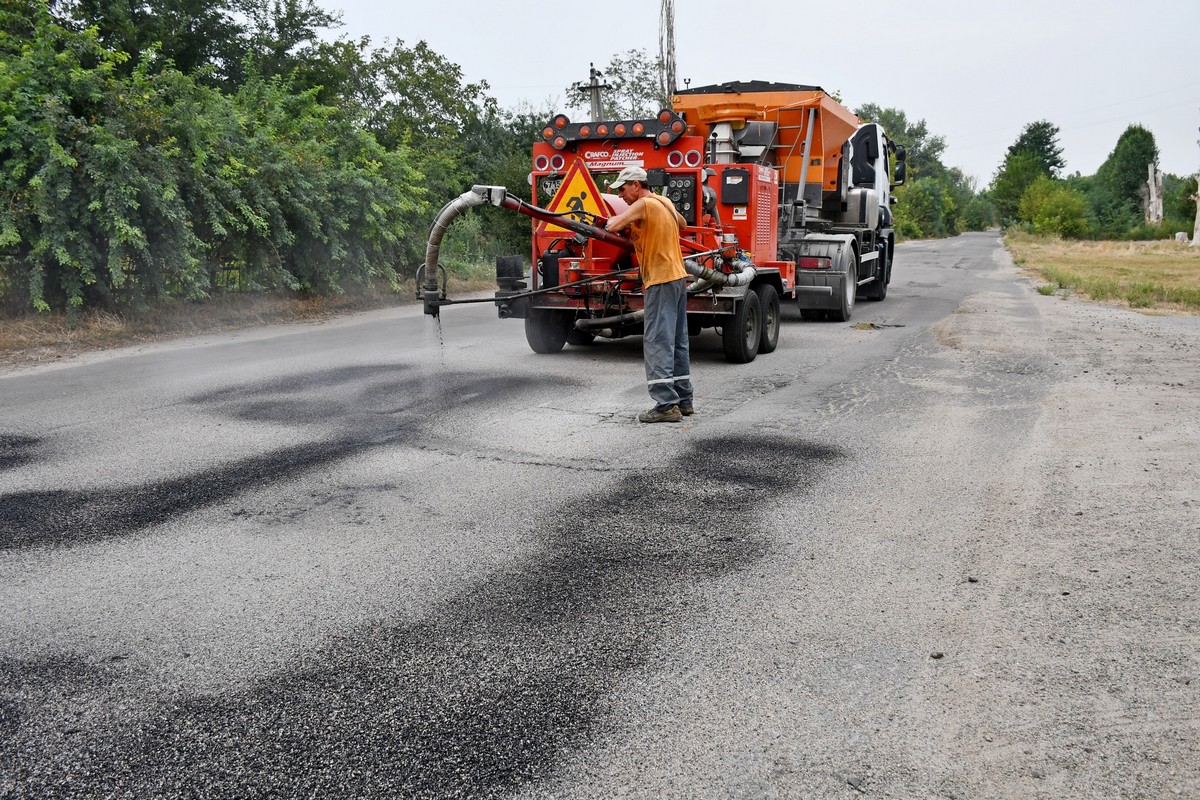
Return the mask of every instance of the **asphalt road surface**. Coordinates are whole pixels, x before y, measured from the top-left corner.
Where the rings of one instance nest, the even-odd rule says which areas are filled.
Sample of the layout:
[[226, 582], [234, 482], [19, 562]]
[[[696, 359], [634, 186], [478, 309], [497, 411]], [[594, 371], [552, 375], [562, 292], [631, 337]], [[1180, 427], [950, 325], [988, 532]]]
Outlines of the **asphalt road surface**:
[[681, 424], [639, 425], [635, 415], [648, 407], [637, 339], [534, 355], [518, 321], [499, 321], [490, 305], [445, 308], [440, 325], [414, 307], [139, 347], [0, 374], [0, 798], [499, 797], [528, 798], [1200, 797], [1200, 496], [1200, 317], [1146, 314], [1041, 295], [1012, 266], [994, 233], [900, 246], [888, 299], [857, 306], [853, 323], [809, 323], [787, 307], [779, 349], [746, 365], [727, 364], [712, 330], [692, 341], [698, 414]]

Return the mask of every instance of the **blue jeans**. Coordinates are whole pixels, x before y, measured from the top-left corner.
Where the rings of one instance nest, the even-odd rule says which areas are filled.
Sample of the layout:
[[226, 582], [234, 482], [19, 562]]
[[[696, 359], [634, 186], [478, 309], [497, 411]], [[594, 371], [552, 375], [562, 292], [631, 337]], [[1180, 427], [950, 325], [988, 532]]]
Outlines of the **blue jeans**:
[[691, 406], [693, 401], [693, 388], [690, 375], [689, 342], [686, 316], [687, 278], [647, 287], [644, 293], [644, 340], [643, 345], [646, 375], [649, 393], [659, 410], [675, 405]]

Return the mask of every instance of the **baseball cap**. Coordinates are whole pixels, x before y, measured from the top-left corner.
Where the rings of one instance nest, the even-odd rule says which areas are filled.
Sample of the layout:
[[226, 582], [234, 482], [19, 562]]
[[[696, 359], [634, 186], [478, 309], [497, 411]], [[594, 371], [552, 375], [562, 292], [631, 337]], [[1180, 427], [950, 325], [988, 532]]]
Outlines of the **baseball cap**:
[[626, 182], [633, 181], [638, 181], [644, 185], [647, 180], [647, 172], [642, 168], [634, 166], [630, 166], [622, 169], [615, 181], [609, 184], [610, 190], [619, 190]]

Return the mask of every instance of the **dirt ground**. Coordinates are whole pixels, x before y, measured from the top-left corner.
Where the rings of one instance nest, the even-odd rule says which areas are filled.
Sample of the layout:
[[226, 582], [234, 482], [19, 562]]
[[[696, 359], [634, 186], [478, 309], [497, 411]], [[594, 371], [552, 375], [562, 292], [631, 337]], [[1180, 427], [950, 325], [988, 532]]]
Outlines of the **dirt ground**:
[[[1025, 338], [1036, 341], [1045, 368], [1063, 374], [1044, 403], [1026, 465], [1013, 464], [1013, 480], [1027, 490], [1023, 500], [994, 508], [997, 536], [981, 544], [979, 562], [984, 598], [976, 611], [964, 614], [962, 624], [979, 632], [974, 663], [987, 665], [981, 674], [946, 673], [944, 693], [933, 709], [972, 697], [983, 709], [1015, 704], [1005, 716], [1023, 721], [1012, 729], [987, 734], [980, 786], [1011, 786], [1003, 772], [1032, 762], [1038, 797], [1200, 797], [1200, 597], [1196, 579], [1200, 565], [1200, 316], [1137, 312], [1120, 306], [1038, 296], [1042, 331], [1024, 331], [995, 323], [985, 314], [957, 314], [936, 329], [941, 343], [966, 352], [1001, 352], [1026, 348]], [[1020, 475], [1042, 475], [1043, 486], [1028, 487]], [[1004, 641], [1005, 648], [987, 653], [988, 643]]]
[[244, 295], [223, 296], [201, 303], [175, 303], [137, 314], [96, 311], [85, 312], [72, 321], [62, 314], [28, 314], [0, 316], [0, 366], [30, 366], [69, 359], [88, 352], [185, 336], [239, 329], [269, 324], [330, 319], [339, 315], [414, 302], [408, 292], [401, 295], [381, 291], [363, 294], [348, 294], [340, 297]]

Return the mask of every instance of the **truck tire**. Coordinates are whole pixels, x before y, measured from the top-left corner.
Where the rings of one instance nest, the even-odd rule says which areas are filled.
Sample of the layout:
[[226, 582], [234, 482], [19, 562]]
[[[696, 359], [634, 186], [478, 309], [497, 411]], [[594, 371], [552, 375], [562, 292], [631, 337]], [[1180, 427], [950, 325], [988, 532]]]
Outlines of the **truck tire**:
[[755, 290], [759, 297], [760, 311], [762, 323], [759, 350], [759, 354], [768, 354], [774, 351], [778, 344], [780, 329], [780, 302], [778, 293], [773, 285], [765, 283], [759, 285]]
[[886, 298], [888, 281], [890, 277], [890, 248], [885, 247], [881, 253], [881, 265], [877, 277], [863, 288], [863, 298], [880, 302]]
[[886, 298], [887, 290], [886, 278], [882, 275], [863, 288], [863, 298], [868, 300], [881, 301]]
[[762, 336], [762, 319], [758, 293], [749, 290], [735, 308], [734, 314], [726, 320], [722, 327], [723, 347], [726, 359], [733, 363], [747, 363], [753, 360], [758, 352]]
[[858, 271], [858, 257], [854, 250], [850, 248], [847, 260], [847, 268], [838, 308], [828, 312], [831, 319], [840, 322], [848, 322], [851, 318], [858, 289], [857, 285]]
[[525, 330], [527, 341], [534, 352], [541, 354], [550, 354], [560, 352], [563, 348], [567, 340], [570, 320], [560, 313], [536, 309], [531, 309], [529, 314], [525, 319]]

